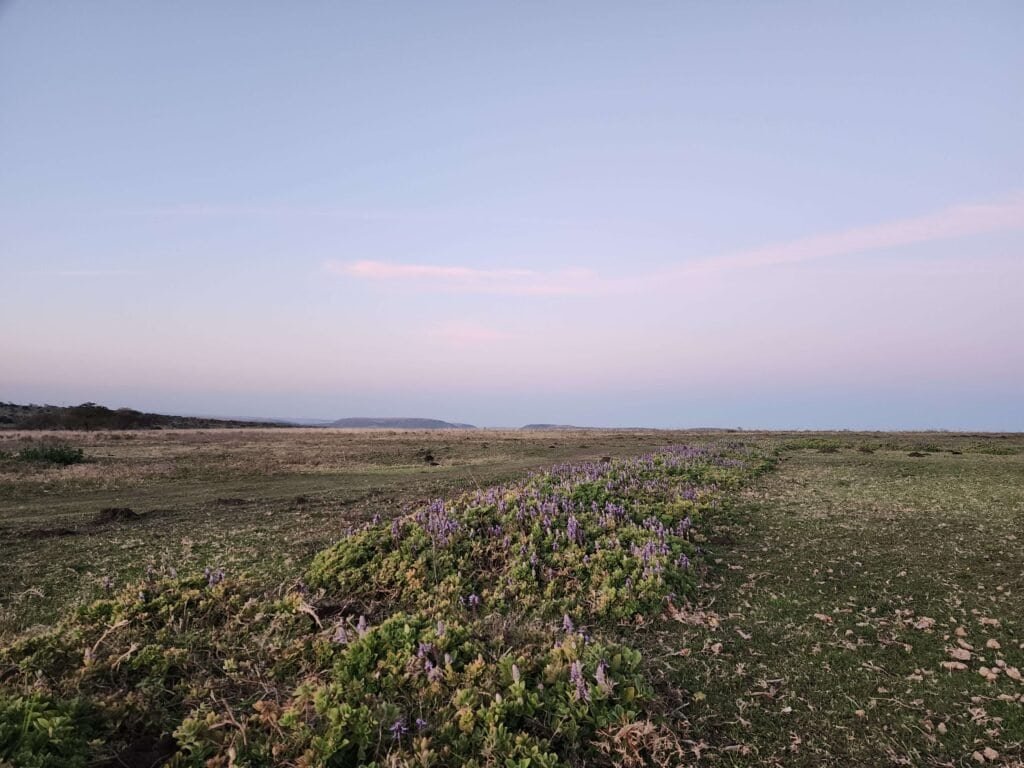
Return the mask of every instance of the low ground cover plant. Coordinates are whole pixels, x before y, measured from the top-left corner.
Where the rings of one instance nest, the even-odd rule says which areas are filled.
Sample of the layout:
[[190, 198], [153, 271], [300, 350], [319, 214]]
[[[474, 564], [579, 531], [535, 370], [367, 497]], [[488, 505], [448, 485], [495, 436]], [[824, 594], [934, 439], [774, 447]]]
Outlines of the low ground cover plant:
[[[0, 710], [35, 726], [0, 730], [0, 761], [30, 753], [38, 765], [57, 765], [69, 750], [97, 763], [220, 766], [282, 764], [301, 766], [546, 766], [670, 762], [682, 747], [661, 723], [641, 657], [621, 627], [649, 618], [693, 593], [706, 514], [729, 500], [744, 480], [769, 465], [764, 457], [738, 444], [722, 449], [680, 446], [630, 460], [561, 466], [525, 480], [442, 501], [362, 527], [317, 556], [307, 572], [288, 587], [269, 591], [256, 574], [240, 577], [214, 569], [189, 576], [153, 572], [143, 581], [77, 612], [51, 631], [0, 650]], [[47, 747], [28, 742], [55, 722]]]
[[15, 456], [21, 461], [54, 464], [64, 466], [80, 463], [84, 460], [84, 450], [64, 443], [49, 443], [39, 445], [33, 445], [21, 449]]

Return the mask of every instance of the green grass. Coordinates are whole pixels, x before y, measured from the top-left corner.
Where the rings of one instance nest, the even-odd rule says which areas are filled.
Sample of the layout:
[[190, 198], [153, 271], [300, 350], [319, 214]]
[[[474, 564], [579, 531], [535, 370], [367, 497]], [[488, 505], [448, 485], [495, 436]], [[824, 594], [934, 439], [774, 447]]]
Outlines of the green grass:
[[[590, 753], [546, 719], [532, 765], [543, 765], [551, 749], [572, 766], [635, 759], [710, 766], [1019, 765], [1024, 758], [1024, 684], [1013, 678], [1024, 666], [1024, 439], [1020, 435], [745, 433], [709, 438], [719, 442], [743, 440], [782, 457], [775, 471], [718, 499], [693, 541], [707, 549], [696, 587], [663, 610], [647, 601], [629, 621], [614, 611], [590, 617], [587, 629], [611, 649], [639, 649], [619, 671], [633, 680], [637, 703], [610, 702], [634, 715], [619, 728], [574, 711], [562, 688], [534, 706], [572, 718], [592, 742]], [[103, 593], [99, 579], [112, 573], [119, 585], [142, 576], [146, 565], [194, 572], [208, 564], [230, 573], [223, 597], [205, 606], [167, 594], [168, 611], [191, 620], [192, 640], [160, 639], [164, 651], [129, 655], [118, 675], [139, 664], [145, 681], [175, 647], [217, 660], [215, 678], [227, 682], [245, 679], [247, 663], [281, 676], [261, 684], [291, 686], [318, 645], [291, 655], [284, 649], [310, 631], [295, 590], [314, 556], [352, 525], [379, 513], [385, 521], [418, 502], [520, 477], [530, 469], [566, 460], [635, 454], [671, 440], [707, 440], [709, 436], [655, 433], [589, 433], [458, 437], [362, 435], [348, 443], [310, 443], [282, 432], [275, 438], [216, 437], [181, 446], [101, 437], [86, 449], [106, 475], [74, 476], [81, 468], [25, 470], [18, 461], [0, 481], [0, 542], [9, 556], [0, 560], [8, 633], [43, 623]], [[578, 650], [552, 648], [550, 618], [480, 627], [471, 622], [457, 628], [459, 655], [482, 654], [485, 672], [459, 667], [460, 685], [478, 685], [485, 698], [511, 684], [510, 649], [518, 648], [521, 674], [531, 679], [574, 658]], [[404, 637], [428, 638], [429, 626], [398, 576], [416, 563], [387, 560], [385, 552], [354, 579], [324, 579], [338, 594], [310, 602], [320, 616], [382, 602], [374, 580], [385, 579], [405, 608], [372, 653], [396, 670], [409, 660]], [[0, 711], [95, 722], [95, 699], [10, 699], [0, 696]], [[191, 720], [167, 724], [203, 749], [234, 730], [216, 704]], [[517, 594], [496, 577], [518, 579], [515, 563], [489, 566], [469, 549], [474, 565], [463, 573], [513, 605]], [[206, 623], [229, 618], [262, 638], [252, 655], [228, 636], [211, 643]], [[90, 523], [100, 506], [132, 506], [143, 519], [118, 526]], [[329, 717], [348, 718], [339, 708], [353, 690], [341, 686], [318, 698]], [[346, 672], [327, 660], [317, 678], [333, 668], [345, 687], [360, 679], [357, 666]], [[319, 560], [333, 568], [351, 558], [343, 547]], [[520, 591], [518, 601], [545, 617], [544, 602]], [[72, 658], [98, 641], [98, 634], [71, 641]], [[587, 584], [593, 575], [575, 570], [560, 579]], [[31, 533], [62, 526], [75, 533], [50, 537]], [[440, 467], [423, 466], [424, 450], [439, 458]], [[420, 581], [436, 578], [429, 570], [408, 572]], [[285, 712], [270, 709], [262, 715], [275, 723]], [[205, 661], [188, 674], [212, 674]], [[125, 700], [146, 696], [144, 685]], [[555, 591], [561, 610], [567, 592]]]
[[[717, 525], [717, 535], [730, 542], [716, 548], [722, 562], [705, 595], [702, 608], [691, 611], [675, 629], [663, 625], [648, 638], [654, 649], [674, 647], [684, 655], [662, 655], [666, 679], [684, 684], [690, 695], [678, 712], [681, 725], [705, 742], [700, 762], [717, 765], [968, 765], [997, 751], [1006, 764], [1020, 764], [1024, 734], [1024, 685], [1001, 670], [992, 683], [978, 673], [980, 669], [1024, 668], [1024, 464], [1018, 455], [937, 453], [928, 459], [909, 458], [904, 451], [826, 454], [803, 450], [787, 453], [779, 469], [747, 492], [745, 503]], [[942, 663], [961, 660], [966, 669], [949, 670]]]

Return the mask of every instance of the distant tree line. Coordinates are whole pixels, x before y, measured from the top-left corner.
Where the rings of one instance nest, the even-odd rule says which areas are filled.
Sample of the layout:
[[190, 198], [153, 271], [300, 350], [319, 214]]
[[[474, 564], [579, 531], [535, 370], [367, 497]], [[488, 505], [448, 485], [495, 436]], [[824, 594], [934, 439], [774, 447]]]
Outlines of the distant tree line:
[[74, 406], [65, 407], [49, 405], [20, 405], [12, 403], [0, 403], [0, 428], [34, 430], [128, 430], [271, 426], [281, 426], [275, 424], [164, 415], [143, 412], [128, 408], [112, 409], [90, 402]]

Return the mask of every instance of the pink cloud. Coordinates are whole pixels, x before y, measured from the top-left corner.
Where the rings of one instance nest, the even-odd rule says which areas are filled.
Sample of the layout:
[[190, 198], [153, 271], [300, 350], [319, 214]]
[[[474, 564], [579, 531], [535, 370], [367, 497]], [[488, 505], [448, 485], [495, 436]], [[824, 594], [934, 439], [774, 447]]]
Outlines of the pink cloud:
[[922, 216], [802, 238], [785, 243], [775, 244], [714, 258], [703, 259], [683, 265], [678, 271], [688, 273], [792, 263], [872, 251], [1001, 231], [1024, 229], [1024, 196], [1017, 196], [1005, 201], [993, 203], [960, 205]]
[[438, 326], [427, 331], [427, 335], [432, 338], [459, 345], [483, 345], [519, 339], [518, 335], [471, 322], [458, 322]]
[[537, 273], [531, 270], [501, 269], [490, 270], [461, 267], [413, 264], [399, 264], [364, 260], [348, 263], [329, 263], [328, 268], [332, 271], [372, 279], [429, 279], [467, 281], [485, 281], [530, 278], [536, 277]]
[[1024, 194], [998, 202], [959, 205], [921, 216], [800, 238], [795, 240], [687, 262], [666, 270], [613, 278], [584, 269], [543, 271], [530, 269], [482, 268], [429, 264], [400, 263], [365, 260], [349, 262], [329, 261], [323, 266], [331, 273], [366, 280], [427, 285], [448, 291], [516, 295], [563, 295], [592, 296], [634, 292], [647, 292], [661, 288], [676, 290], [678, 280], [739, 270], [796, 263], [996, 232], [1024, 229]]

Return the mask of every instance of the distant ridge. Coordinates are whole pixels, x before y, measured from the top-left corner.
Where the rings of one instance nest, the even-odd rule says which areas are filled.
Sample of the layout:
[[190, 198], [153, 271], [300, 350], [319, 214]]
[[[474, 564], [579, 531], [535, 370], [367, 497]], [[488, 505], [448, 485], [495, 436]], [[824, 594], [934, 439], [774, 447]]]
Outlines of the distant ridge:
[[333, 422], [328, 426], [340, 428], [389, 429], [477, 429], [474, 425], [458, 423], [452, 423], [441, 420], [424, 418], [390, 417], [373, 418], [369, 417], [353, 417], [339, 419]]
[[549, 431], [568, 430], [580, 430], [588, 428], [570, 425], [538, 423], [539, 424], [528, 424], [520, 428], [522, 430], [545, 430]]
[[200, 429], [221, 428], [273, 427], [288, 426], [282, 422], [167, 415], [143, 412], [126, 408], [112, 409], [89, 402], [74, 406], [28, 405], [0, 402], [0, 429], [43, 430], [94, 430]]

